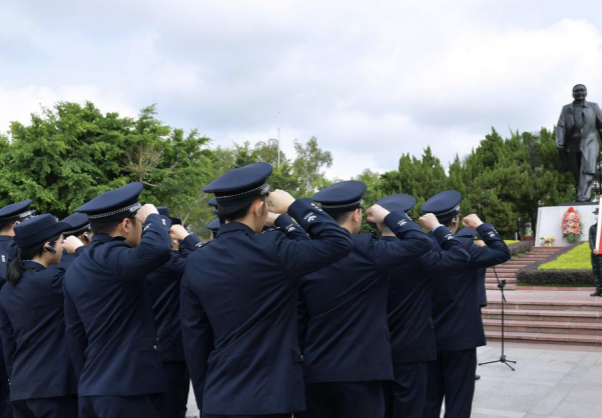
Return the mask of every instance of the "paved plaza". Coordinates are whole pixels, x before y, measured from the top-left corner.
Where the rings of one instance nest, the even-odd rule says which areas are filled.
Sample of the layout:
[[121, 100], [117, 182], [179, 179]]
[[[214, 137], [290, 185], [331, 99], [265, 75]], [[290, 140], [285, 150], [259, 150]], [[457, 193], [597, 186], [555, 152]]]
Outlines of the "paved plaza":
[[[477, 373], [481, 375], [481, 380], [476, 382], [476, 390], [472, 418], [602, 418], [602, 347], [591, 347], [523, 344], [509, 343], [506, 349], [508, 359], [518, 361], [514, 366], [517, 370], [513, 372], [502, 363], [477, 367]], [[500, 343], [492, 343], [478, 350], [478, 361], [483, 362], [500, 359]], [[199, 416], [191, 393], [189, 404], [189, 416]]]
[[[549, 417], [602, 418], [602, 347], [561, 346], [551, 345], [529, 345], [513, 343], [507, 345], [506, 352], [508, 359], [517, 361], [515, 373], [502, 363], [477, 367], [477, 373], [483, 377], [477, 382], [472, 418], [538, 418]], [[500, 359], [500, 343], [492, 343], [479, 349], [479, 362]]]

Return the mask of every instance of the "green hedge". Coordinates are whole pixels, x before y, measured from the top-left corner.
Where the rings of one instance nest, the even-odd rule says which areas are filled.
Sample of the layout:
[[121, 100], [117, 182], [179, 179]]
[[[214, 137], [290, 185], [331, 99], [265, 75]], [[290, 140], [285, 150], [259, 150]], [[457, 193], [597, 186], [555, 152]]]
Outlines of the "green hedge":
[[563, 254], [554, 260], [538, 266], [538, 270], [591, 270], [591, 251], [588, 243], [584, 242], [568, 252]]
[[[561, 285], [580, 286], [593, 284], [593, 275], [591, 269], [591, 265], [587, 268], [574, 269], [576, 265], [580, 267], [584, 267], [583, 258], [584, 246], [589, 251], [589, 244], [580, 242], [569, 246], [541, 261], [530, 264], [516, 272], [519, 285]], [[554, 265], [558, 268], [562, 267], [565, 269], [538, 269], [544, 265]], [[564, 261], [557, 262], [560, 258], [571, 253]], [[568, 263], [571, 261], [580, 260], [580, 264]]]
[[508, 246], [519, 243], [521, 241], [515, 240], [504, 240], [505, 244]]

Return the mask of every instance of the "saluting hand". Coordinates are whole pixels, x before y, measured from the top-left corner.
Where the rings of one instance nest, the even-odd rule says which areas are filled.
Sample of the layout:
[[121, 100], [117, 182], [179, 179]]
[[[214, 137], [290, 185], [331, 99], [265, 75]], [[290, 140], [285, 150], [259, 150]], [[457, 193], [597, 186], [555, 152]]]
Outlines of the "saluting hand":
[[268, 213], [265, 224], [268, 227], [272, 227], [275, 223], [276, 219], [281, 215], [272, 212], [268, 212]]
[[72, 235], [64, 239], [62, 246], [68, 253], [72, 254], [75, 253], [76, 249], [82, 246], [84, 246], [83, 242], [75, 236]]
[[136, 215], [136, 219], [142, 223], [143, 225], [150, 214], [157, 214], [159, 213], [155, 206], [151, 204], [145, 204], [137, 211]]
[[483, 224], [483, 223], [479, 217], [475, 214], [471, 214], [463, 218], [462, 223], [464, 227], [472, 229], [476, 229]]
[[366, 217], [367, 221], [374, 223], [381, 224], [383, 223], [386, 216], [391, 212], [376, 203], [367, 209], [366, 213]]
[[288, 212], [288, 208], [296, 201], [288, 192], [281, 190], [277, 189], [269, 194], [266, 200], [268, 206], [268, 210], [276, 214], [283, 214]]
[[428, 213], [426, 214], [425, 214], [419, 218], [419, 222], [422, 227], [423, 228], [429, 231], [433, 231], [432, 230], [440, 225], [440, 223], [436, 216], [432, 213]]
[[179, 225], [172, 225], [170, 228], [170, 235], [173, 241], [174, 240], [184, 240], [189, 234], [189, 233], [186, 229], [186, 228], [181, 225], [177, 224]]

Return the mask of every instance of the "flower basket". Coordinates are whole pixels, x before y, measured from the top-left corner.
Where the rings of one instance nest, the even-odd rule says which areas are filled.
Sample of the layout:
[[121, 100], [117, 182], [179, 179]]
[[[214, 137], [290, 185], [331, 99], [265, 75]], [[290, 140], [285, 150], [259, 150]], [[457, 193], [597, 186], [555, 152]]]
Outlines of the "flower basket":
[[571, 244], [578, 242], [581, 238], [583, 225], [582, 222], [581, 217], [578, 213], [572, 206], [567, 211], [563, 217], [561, 227], [564, 238]]
[[553, 236], [542, 236], [540, 239], [540, 243], [544, 246], [549, 247], [551, 247], [555, 239]]

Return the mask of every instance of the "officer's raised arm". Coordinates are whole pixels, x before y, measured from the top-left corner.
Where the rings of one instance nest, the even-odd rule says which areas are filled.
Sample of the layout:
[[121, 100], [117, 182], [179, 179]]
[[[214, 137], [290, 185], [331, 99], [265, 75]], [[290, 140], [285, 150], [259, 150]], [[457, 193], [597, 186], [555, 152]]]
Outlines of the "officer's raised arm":
[[[296, 220], [302, 229], [309, 234], [311, 240], [287, 239], [276, 240], [276, 251], [287, 271], [298, 277], [302, 276], [332, 263], [346, 256], [352, 248], [351, 236], [348, 231], [338, 225], [332, 218], [310, 199], [302, 199], [296, 200], [288, 193], [277, 189], [268, 198], [268, 206], [273, 212], [282, 214], [286, 213]], [[295, 228], [288, 217], [281, 216], [277, 219], [275, 224], [283, 228]]]
[[107, 253], [118, 277], [127, 280], [141, 280], [168, 260], [170, 255], [170, 247], [169, 228], [172, 222], [169, 218], [159, 215], [157, 208], [152, 204], [141, 205], [138, 199], [143, 187], [141, 183], [136, 182], [105, 193], [95, 198], [78, 208], [78, 212], [87, 214], [95, 234], [94, 239], [106, 242], [113, 240], [121, 240], [130, 245], [124, 246], [115, 246]]
[[483, 247], [475, 245], [468, 246], [468, 250], [471, 256], [471, 264], [480, 267], [488, 267], [503, 263], [511, 258], [511, 253], [506, 244], [491, 224], [485, 223], [475, 214], [471, 214], [463, 218], [462, 223], [465, 227], [476, 230], [482, 238], [485, 243]]
[[[420, 237], [424, 237], [427, 241], [428, 249], [417, 256], [420, 258], [413, 257], [424, 269], [457, 267], [467, 263], [470, 258], [468, 254], [462, 247], [458, 241], [454, 239], [453, 234], [448, 228], [440, 224], [435, 215], [428, 213], [419, 218], [420, 225], [427, 231], [433, 231], [433, 236], [438, 242], [442, 249], [449, 251], [433, 251], [433, 244], [431, 238], [420, 231]], [[397, 222], [392, 222], [391, 219], [387, 219], [388, 223], [379, 222], [370, 214], [368, 214], [368, 220], [376, 223], [384, 236], [390, 236], [394, 234], [401, 239], [399, 223], [405, 224], [411, 220], [410, 216], [411, 212], [417, 201], [411, 196], [404, 194], [396, 194], [383, 198], [376, 203], [391, 212], [403, 213], [407, 218]], [[393, 249], [392, 244], [400, 244], [395, 242], [385, 242], [389, 246], [387, 247], [382, 242], [379, 246], [382, 252], [388, 249]], [[412, 222], [413, 227], [409, 235], [418, 236], [418, 226]], [[367, 211], [372, 212], [374, 208], [371, 208]]]
[[428, 270], [444, 270], [450, 268], [456, 268], [466, 265], [470, 260], [470, 255], [463, 247], [461, 243], [455, 238], [453, 233], [448, 227], [441, 225], [435, 214], [428, 213], [419, 218], [419, 222], [423, 228], [433, 233], [433, 237], [437, 242], [439, 246], [443, 251], [431, 251], [423, 256], [420, 260], [421, 265]]
[[[378, 266], [385, 267], [410, 261], [427, 253], [431, 248], [430, 238], [412, 221], [404, 211], [396, 208], [392, 211], [384, 207], [379, 204], [375, 204], [366, 211], [367, 221], [378, 224], [383, 225], [390, 231], [394, 233], [399, 240], [395, 241], [375, 241], [371, 247], [373, 259]], [[379, 202], [386, 206], [386, 202]]]

